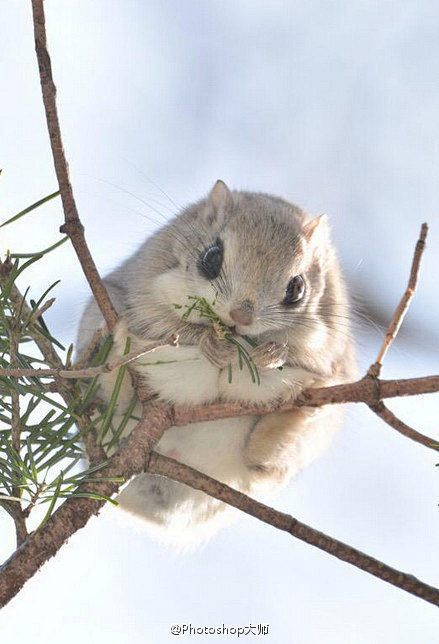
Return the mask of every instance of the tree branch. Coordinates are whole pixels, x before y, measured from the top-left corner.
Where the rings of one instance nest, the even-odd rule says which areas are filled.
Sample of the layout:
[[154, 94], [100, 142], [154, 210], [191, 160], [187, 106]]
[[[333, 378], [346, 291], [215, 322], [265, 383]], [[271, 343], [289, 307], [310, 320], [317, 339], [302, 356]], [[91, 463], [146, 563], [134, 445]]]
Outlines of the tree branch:
[[[0, 608], [16, 595], [27, 580], [31, 578], [47, 560], [54, 556], [71, 535], [84, 526], [93, 515], [98, 513], [106, 500], [96, 499], [71, 497], [60, 506], [42, 527], [31, 535], [0, 568]], [[107, 497], [116, 496], [122, 483], [109, 481], [99, 481], [100, 478], [122, 477], [128, 482], [132, 476], [144, 470], [150, 451], [166, 429], [172, 426], [173, 419], [167, 406], [160, 403], [154, 403], [145, 408], [142, 419], [121, 447], [97, 474], [95, 483], [88, 483], [78, 487], [77, 494], [90, 492]]]
[[[413, 594], [437, 604], [439, 591], [352, 548], [244, 495], [177, 462], [157, 455], [149, 456], [150, 451], [166, 429], [172, 426], [182, 426], [190, 423], [242, 415], [258, 415], [289, 410], [296, 406], [316, 406], [346, 402], [364, 402], [375, 410], [382, 398], [439, 391], [439, 376], [387, 381], [367, 376], [355, 383], [305, 390], [297, 400], [281, 404], [273, 403], [258, 406], [239, 403], [221, 403], [195, 408], [180, 406], [173, 407], [158, 403], [146, 406], [150, 399], [150, 392], [140, 390], [145, 402], [143, 418], [119, 450], [99, 473], [96, 483], [81, 486], [76, 493], [89, 492], [108, 497], [116, 495], [121, 485], [115, 482], [100, 482], [98, 478], [123, 476], [127, 481], [148, 466], [151, 472], [161, 473], [205, 492], [296, 536]], [[90, 517], [98, 512], [106, 501], [86, 498], [71, 498], [64, 502], [41, 529], [31, 535], [0, 569], [0, 606], [8, 602], [47, 559], [54, 555], [73, 533], [85, 525]], [[103, 450], [95, 441], [91, 431], [85, 437], [91, 463], [96, 464], [107, 459]], [[27, 306], [16, 289], [15, 298], [25, 316], [28, 311]], [[433, 448], [434, 440], [420, 435], [424, 444]], [[83, 429], [91, 421], [85, 415], [78, 424]], [[44, 355], [52, 356], [49, 348], [43, 344]], [[68, 391], [63, 393], [67, 400], [72, 401]]]
[[[199, 407], [190, 407], [175, 405], [174, 410], [175, 425], [183, 426], [196, 422], [242, 416], [257, 416], [290, 411], [294, 408], [305, 406], [310, 407], [317, 407], [328, 404], [338, 404], [351, 402], [367, 404], [374, 411], [383, 398], [408, 396], [429, 393], [439, 392], [439, 376], [431, 376], [419, 378], [396, 380], [380, 380], [370, 376], [366, 376], [359, 381], [352, 383], [321, 388], [310, 388], [303, 391], [297, 399], [280, 404], [275, 401], [262, 405], [227, 402], [221, 402]], [[410, 432], [394, 426], [391, 421], [389, 424], [409, 438], [434, 450], [439, 450], [438, 441], [413, 430]]]
[[[174, 425], [175, 421], [168, 406], [160, 403], [154, 403], [144, 410], [143, 418], [105, 468], [100, 471], [95, 483], [89, 483], [80, 487], [77, 492], [93, 492], [100, 495], [111, 496], [116, 495], [121, 483], [98, 480], [103, 477], [123, 476], [127, 482], [135, 475], [145, 470], [166, 476], [200, 490], [290, 534], [380, 578], [424, 600], [439, 606], [439, 589], [430, 586], [410, 575], [394, 569], [354, 548], [318, 531], [290, 516], [275, 510], [183, 464], [150, 451], [166, 429]], [[43, 563], [53, 556], [72, 534], [85, 525], [91, 516], [99, 511], [105, 501], [86, 498], [69, 498], [58, 509], [41, 529], [31, 535], [27, 541], [10, 557], [0, 569], [0, 607], [4, 606], [21, 588], [26, 581], [38, 570]], [[153, 437], [149, 431], [153, 426], [155, 430]]]
[[398, 418], [388, 409], [382, 401], [381, 401], [376, 404], [369, 405], [370, 409], [386, 423], [406, 437], [427, 447], [434, 450], [439, 451], [439, 439], [434, 439], [427, 436], [410, 427]]
[[43, 99], [55, 168], [65, 215], [65, 224], [59, 229], [69, 236], [79, 259], [82, 268], [110, 332], [113, 332], [118, 319], [117, 315], [85, 241], [84, 229], [79, 217], [69, 176], [68, 165], [65, 156], [56, 103], [56, 88], [53, 80], [50, 57], [47, 47], [47, 41], [45, 25], [44, 0], [32, 0], [35, 47], [37, 56]]
[[[152, 471], [166, 475], [210, 494], [284, 530], [417, 596], [439, 606], [439, 591], [360, 552], [258, 502], [177, 462], [155, 455], [150, 457], [151, 449], [169, 427], [199, 421], [239, 415], [250, 415], [286, 411], [294, 406], [318, 406], [324, 404], [334, 404], [347, 401], [363, 402], [376, 407], [381, 398], [430, 392], [439, 390], [439, 376], [403, 380], [383, 381], [371, 376], [367, 376], [354, 384], [305, 390], [297, 401], [280, 405], [273, 403], [262, 406], [227, 403], [222, 403], [191, 409], [181, 406], [172, 407], [158, 402], [150, 403], [150, 392], [141, 391], [144, 398], [144, 411], [141, 420], [125, 442], [96, 477], [96, 482], [78, 487], [77, 494], [91, 492], [108, 497], [117, 495], [120, 483], [98, 480], [104, 477], [112, 478], [123, 476], [126, 481], [147, 467]], [[101, 500], [73, 497], [64, 502], [41, 529], [31, 535], [0, 569], [0, 606], [8, 602], [47, 559], [54, 555], [74, 532], [84, 526], [92, 515], [97, 513], [105, 501]], [[106, 455], [90, 433], [87, 439], [91, 462], [97, 463]], [[17, 301], [22, 305], [22, 298], [16, 290]], [[84, 417], [84, 424], [90, 420]]]
[[142, 357], [148, 354], [153, 353], [158, 349], [168, 346], [178, 346], [178, 336], [172, 336], [168, 342], [158, 342], [150, 343], [145, 347], [126, 355], [119, 359], [99, 366], [80, 369], [65, 369], [60, 367], [56, 368], [48, 369], [17, 368], [17, 369], [10, 368], [0, 369], [0, 377], [12, 377], [16, 378], [27, 377], [58, 377], [68, 379], [76, 379], [89, 378], [113, 371]]
[[[434, 604], [439, 606], [439, 590], [391, 568], [344, 544], [318, 532], [287, 515], [278, 512], [186, 466], [151, 452], [155, 443], [167, 428], [209, 418], [222, 418], [234, 415], [252, 415], [291, 409], [293, 404], [259, 406], [224, 404], [189, 410], [154, 402], [143, 410], [142, 419], [106, 466], [96, 476], [97, 481], [78, 487], [78, 494], [92, 491], [99, 495], [114, 496], [119, 491], [120, 483], [98, 480], [103, 477], [123, 476], [127, 481], [146, 467], [199, 489], [294, 535], [397, 586]], [[53, 80], [49, 55], [47, 50], [43, 0], [32, 0], [36, 49], [45, 109], [55, 166], [65, 214], [65, 223], [62, 229], [69, 235], [99, 307], [111, 333], [117, 322], [117, 316], [85, 242], [84, 232], [76, 208], [64, 153], [55, 99], [56, 90]], [[0, 569], [0, 606], [5, 604], [39, 568], [48, 559], [53, 556], [71, 535], [85, 524], [105, 504], [102, 499], [70, 498], [60, 506], [41, 529], [31, 535]], [[355, 383], [305, 391], [294, 405], [315, 406], [347, 401], [362, 402], [376, 408], [383, 397], [439, 391], [439, 376], [397, 381], [378, 381], [382, 361], [399, 328], [413, 293], [426, 233], [426, 225], [417, 246], [408, 288], [392, 321], [384, 344], [368, 376]], [[98, 459], [103, 456], [102, 449], [91, 441], [94, 457]], [[51, 363], [56, 369], [62, 365], [56, 351]], [[44, 346], [45, 356], [54, 348]]]
[[379, 377], [383, 361], [392, 343], [396, 337], [416, 290], [420, 265], [423, 252], [425, 248], [425, 243], [428, 232], [428, 227], [425, 222], [421, 227], [420, 236], [416, 244], [409, 279], [408, 285], [397, 307], [390, 323], [382, 346], [379, 352], [375, 362], [370, 368], [368, 374]]
[[412, 575], [397, 570], [342, 542], [312, 528], [291, 516], [273, 509], [196, 470], [163, 455], [152, 451], [147, 467], [149, 472], [166, 476], [203, 492], [279, 529], [287, 532], [293, 536], [369, 573], [424, 600], [439, 606], [439, 589], [426, 584]]

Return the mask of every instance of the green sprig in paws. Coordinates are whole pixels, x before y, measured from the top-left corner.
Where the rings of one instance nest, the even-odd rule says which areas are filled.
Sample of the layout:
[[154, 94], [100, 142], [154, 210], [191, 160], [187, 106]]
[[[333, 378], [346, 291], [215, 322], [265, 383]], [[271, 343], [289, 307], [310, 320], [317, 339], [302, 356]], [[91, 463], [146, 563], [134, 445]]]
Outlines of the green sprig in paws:
[[[219, 341], [228, 341], [236, 347], [238, 354], [238, 364], [241, 371], [245, 365], [248, 370], [253, 383], [260, 385], [260, 379], [258, 370], [248, 350], [233, 334], [230, 329], [220, 318], [215, 312], [213, 308], [216, 302], [216, 299], [210, 304], [205, 297], [187, 296], [191, 303], [183, 306], [174, 303], [175, 308], [180, 310], [184, 308], [186, 309], [181, 319], [188, 320], [192, 312], [197, 312], [200, 318], [209, 319]], [[253, 339], [246, 336], [239, 336], [248, 344], [252, 347], [257, 346], [257, 342]], [[229, 383], [232, 383], [232, 365], [229, 364], [228, 369], [229, 379]]]

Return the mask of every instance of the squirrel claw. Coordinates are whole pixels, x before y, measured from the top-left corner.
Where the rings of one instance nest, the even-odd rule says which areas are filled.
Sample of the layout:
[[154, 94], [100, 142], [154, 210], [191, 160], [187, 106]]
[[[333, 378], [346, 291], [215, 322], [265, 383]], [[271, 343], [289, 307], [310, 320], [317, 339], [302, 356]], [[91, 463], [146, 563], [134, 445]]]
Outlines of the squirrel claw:
[[251, 358], [257, 368], [266, 369], [272, 369], [280, 367], [287, 361], [288, 355], [288, 349], [286, 346], [273, 341], [270, 341], [253, 348], [250, 353]]
[[236, 350], [233, 344], [224, 339], [218, 339], [216, 333], [209, 330], [203, 334], [200, 341], [200, 348], [205, 357], [215, 366], [221, 369], [231, 363], [235, 356]]

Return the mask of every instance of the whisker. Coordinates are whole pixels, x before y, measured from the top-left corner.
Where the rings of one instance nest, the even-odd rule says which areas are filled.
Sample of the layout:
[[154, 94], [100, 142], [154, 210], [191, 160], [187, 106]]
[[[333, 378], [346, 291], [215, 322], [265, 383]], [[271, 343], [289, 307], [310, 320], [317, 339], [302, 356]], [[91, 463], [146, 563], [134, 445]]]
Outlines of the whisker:
[[129, 190], [107, 179], [89, 175], [86, 175], [97, 181], [106, 184], [114, 188], [119, 191], [132, 197], [138, 201], [142, 203], [152, 210], [162, 218], [164, 222], [168, 222], [169, 218], [164, 215], [159, 209], [154, 207], [148, 202]]
[[139, 174], [163, 195], [171, 204], [174, 207], [179, 211], [181, 210], [181, 206], [180, 206], [162, 189], [160, 185], [155, 182], [155, 181], [136, 165], [126, 159], [125, 159], [136, 171]]

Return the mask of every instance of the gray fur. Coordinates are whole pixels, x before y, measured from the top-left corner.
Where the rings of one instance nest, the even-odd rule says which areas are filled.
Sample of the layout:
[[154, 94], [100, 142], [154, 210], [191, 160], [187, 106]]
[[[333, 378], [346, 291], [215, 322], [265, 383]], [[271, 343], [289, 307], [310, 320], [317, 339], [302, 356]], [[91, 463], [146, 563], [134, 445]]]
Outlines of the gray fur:
[[[105, 280], [115, 307], [138, 344], [167, 339], [174, 333], [179, 333], [181, 348], [165, 355], [188, 356], [183, 362], [196, 361], [190, 376], [178, 364], [168, 371], [144, 367], [142, 372], [147, 381], [163, 399], [190, 404], [208, 402], [217, 398], [258, 402], [297, 394], [310, 383], [331, 384], [350, 380], [356, 372], [348, 298], [336, 254], [330, 241], [325, 218], [313, 221], [300, 208], [274, 196], [245, 192], [230, 192], [223, 182], [217, 182], [208, 198], [186, 209], [150, 238]], [[316, 446], [323, 424], [331, 422], [334, 431], [340, 422], [339, 411], [326, 409], [290, 417], [283, 431], [283, 419], [249, 419], [247, 424], [233, 420], [221, 421], [218, 426], [223, 442], [223, 460], [228, 460], [226, 434], [238, 425], [242, 434], [233, 447], [239, 451], [223, 469], [214, 465], [208, 446], [199, 444], [200, 459], [195, 457], [197, 441], [218, 440], [211, 425], [169, 430], [156, 449], [165, 453], [181, 452], [181, 460], [246, 491], [255, 493], [263, 471], [273, 488], [310, 462], [327, 445]], [[133, 482], [121, 496], [122, 505], [151, 522], [169, 526], [178, 512], [187, 514], [173, 526], [180, 531], [207, 522], [225, 506], [179, 485], [143, 475]], [[192, 315], [189, 321], [181, 320], [182, 310], [173, 306], [188, 304], [187, 295], [205, 297], [215, 303], [215, 310], [226, 325], [234, 326], [230, 311], [242, 311], [243, 328], [236, 326], [237, 332], [253, 337], [259, 345], [254, 353], [263, 374], [262, 387], [257, 391], [234, 362], [235, 381], [230, 386], [225, 382], [224, 364], [233, 359], [233, 350], [217, 342], [207, 321]], [[209, 282], [199, 271], [200, 256], [219, 239], [224, 245], [224, 262], [219, 276]], [[78, 352], [83, 354], [102, 318], [95, 303], [90, 301], [81, 321], [78, 336]], [[302, 275], [306, 285], [305, 298], [296, 305], [287, 308], [282, 303], [289, 280], [296, 275]], [[112, 380], [102, 380], [103, 397], [109, 399]], [[189, 376], [199, 383], [192, 394], [187, 382]], [[283, 363], [283, 377], [276, 367]], [[273, 420], [275, 430], [267, 429]], [[169, 388], [175, 378], [175, 390]]]

